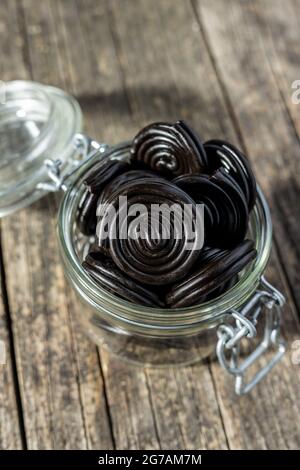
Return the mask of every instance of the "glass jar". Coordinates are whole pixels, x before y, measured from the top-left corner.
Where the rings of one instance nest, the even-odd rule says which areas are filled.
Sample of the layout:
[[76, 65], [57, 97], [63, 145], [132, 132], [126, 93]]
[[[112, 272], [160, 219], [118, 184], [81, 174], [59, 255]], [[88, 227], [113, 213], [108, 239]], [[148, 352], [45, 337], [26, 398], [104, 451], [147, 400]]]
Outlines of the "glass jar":
[[[162, 309], [139, 306], [121, 299], [101, 288], [86, 272], [81, 266], [81, 262], [89, 246], [93, 241], [82, 235], [76, 230], [76, 215], [79, 203], [85, 189], [82, 183], [85, 174], [96, 161], [110, 159], [127, 160], [129, 156], [130, 142], [111, 147], [101, 148], [88, 158], [76, 173], [76, 177], [67, 190], [61, 204], [58, 219], [58, 235], [65, 271], [83, 306], [79, 316], [79, 320], [87, 334], [98, 344], [105, 347], [118, 356], [131, 362], [159, 366], [192, 364], [208, 356], [215, 350], [217, 333], [219, 337], [217, 352], [223, 366], [240, 377], [240, 373], [229, 367], [225, 355], [225, 349], [231, 349], [236, 356], [238, 344], [244, 336], [253, 337], [256, 333], [255, 324], [264, 309], [275, 310], [274, 322], [266, 327], [266, 334], [271, 335], [268, 347], [275, 342], [278, 348], [277, 361], [283, 352], [284, 346], [277, 332], [274, 339], [274, 327], [277, 331], [280, 308], [284, 301], [283, 297], [262, 278], [270, 253], [272, 241], [272, 226], [269, 208], [259, 187], [257, 202], [250, 218], [249, 235], [255, 242], [258, 255], [254, 263], [249, 265], [242, 273], [238, 282], [233, 288], [218, 298], [194, 307], [174, 309]], [[262, 343], [255, 352], [256, 359], [258, 352], [264, 352]], [[264, 337], [265, 344], [269, 341]]]
[[75, 153], [73, 138], [76, 133], [82, 130], [82, 115], [81, 110], [76, 100], [57, 88], [29, 81], [12, 81], [1, 85], [2, 89], [0, 108], [0, 217], [22, 208], [32, 203], [44, 195], [47, 190], [43, 185], [49, 180], [47, 167], [46, 163], [59, 156], [62, 171], [67, 171], [73, 164]]
[[[76, 227], [76, 212], [85, 188], [83, 184], [84, 174], [100, 159], [112, 159], [125, 160], [129, 158], [130, 142], [111, 147], [94, 141], [81, 134], [75, 134], [81, 125], [79, 106], [73, 99], [59, 90], [30, 82], [17, 82], [17, 95], [12, 94], [9, 101], [16, 104], [17, 96], [30, 89], [26, 105], [19, 104], [11, 114], [21, 118], [22, 122], [10, 127], [18, 132], [26, 127], [25, 137], [32, 126], [24, 123], [35, 121], [39, 131], [31, 132], [32, 142], [20, 137], [20, 142], [25, 141], [24, 148], [15, 152], [18, 157], [9, 160], [11, 169], [23, 159], [27, 162], [24, 169], [31, 174], [31, 190], [18, 199], [15, 189], [16, 184], [14, 180], [6, 187], [0, 179], [0, 191], [5, 197], [0, 208], [2, 216], [29, 203], [47, 192], [61, 190], [65, 191], [60, 207], [58, 218], [58, 238], [65, 272], [82, 305], [79, 316], [79, 321], [84, 330], [95, 343], [105, 347], [122, 359], [138, 364], [159, 366], [192, 364], [212, 354], [215, 350], [222, 367], [235, 377], [236, 391], [239, 395], [248, 392], [280, 360], [286, 348], [280, 334], [280, 318], [284, 297], [264, 279], [263, 274], [269, 258], [272, 241], [272, 225], [268, 205], [259, 187], [256, 205], [251, 213], [248, 236], [254, 240], [257, 251], [257, 259], [245, 268], [234, 287], [220, 297], [200, 305], [187, 308], [169, 309], [151, 308], [133, 304], [119, 298], [99, 286], [82, 267], [81, 263], [93, 239], [83, 236]], [[240, 364], [239, 355], [240, 343], [243, 338], [254, 338], [256, 330], [263, 322], [265, 316], [263, 339]], [[244, 376], [248, 368], [271, 346], [275, 351], [270, 362], [245, 385]], [[67, 112], [70, 121], [65, 133], [60, 136], [61, 126], [53, 124], [54, 109], [59, 107], [57, 96], [65, 108], [56, 114], [56, 119], [62, 119], [62, 112]], [[61, 154], [55, 146], [50, 146], [53, 138], [59, 135]], [[8, 135], [11, 131], [9, 127], [4, 127], [1, 132]], [[24, 171], [19, 169], [19, 183], [24, 177]], [[9, 199], [8, 195], [15, 195], [15, 200]], [[36, 104], [40, 99], [41, 109]], [[0, 128], [3, 121], [0, 113]], [[19, 111], [25, 107], [25, 114]], [[42, 113], [44, 120], [39, 117]]]

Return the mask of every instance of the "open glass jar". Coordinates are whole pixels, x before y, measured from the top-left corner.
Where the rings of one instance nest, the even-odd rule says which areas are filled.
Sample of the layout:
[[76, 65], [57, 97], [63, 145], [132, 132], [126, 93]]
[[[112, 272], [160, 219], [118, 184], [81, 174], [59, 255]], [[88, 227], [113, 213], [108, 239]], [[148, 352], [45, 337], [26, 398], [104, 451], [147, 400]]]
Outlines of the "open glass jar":
[[[247, 393], [280, 360], [286, 349], [280, 334], [281, 309], [285, 298], [262, 277], [270, 254], [272, 240], [272, 225], [268, 205], [259, 187], [257, 201], [250, 218], [249, 237], [253, 239], [258, 253], [256, 260], [243, 271], [234, 287], [221, 296], [203, 304], [187, 308], [165, 309], [145, 307], [127, 302], [101, 288], [82, 267], [81, 263], [93, 239], [82, 235], [76, 227], [76, 213], [85, 188], [83, 182], [85, 173], [100, 159], [129, 159], [130, 142], [111, 147], [98, 143], [81, 134], [81, 111], [75, 100], [59, 90], [31, 82], [12, 82], [7, 85], [6, 101], [0, 107], [0, 131], [3, 136], [2, 144], [0, 188], [1, 199], [0, 215], [5, 215], [30, 203], [48, 192], [61, 190], [65, 192], [58, 215], [58, 237], [65, 273], [83, 305], [78, 319], [93, 341], [130, 362], [158, 366], [192, 364], [212, 354], [215, 350], [222, 367], [235, 377], [237, 395]], [[239, 360], [239, 346], [243, 338], [253, 338], [256, 334], [256, 328], [264, 324], [263, 338], [250, 355]], [[248, 382], [243, 381], [248, 368], [271, 346], [275, 350], [270, 362]]]

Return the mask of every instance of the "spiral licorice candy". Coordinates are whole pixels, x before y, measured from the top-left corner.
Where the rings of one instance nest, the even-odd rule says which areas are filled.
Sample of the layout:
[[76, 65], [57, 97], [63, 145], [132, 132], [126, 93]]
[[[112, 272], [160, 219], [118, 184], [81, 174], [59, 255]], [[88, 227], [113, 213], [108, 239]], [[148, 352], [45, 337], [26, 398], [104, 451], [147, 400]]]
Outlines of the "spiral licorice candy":
[[174, 124], [158, 122], [150, 125], [141, 130], [134, 139], [131, 150], [132, 157], [132, 161], [143, 163], [145, 167], [168, 176], [175, 176], [188, 173], [199, 173], [207, 165], [205, 151], [201, 147], [201, 153], [195, 141], [179, 121]]
[[[185, 122], [180, 120], [174, 123], [158, 122], [148, 125], [137, 134], [130, 147], [130, 157], [126, 162], [119, 159], [101, 159], [88, 170], [84, 180], [85, 190], [79, 204], [77, 215], [77, 228], [94, 242], [83, 264], [86, 271], [101, 287], [126, 300], [146, 306], [159, 307], [166, 305], [170, 308], [187, 307], [214, 299], [224, 294], [237, 282], [239, 274], [257, 255], [251, 240], [245, 240], [250, 212], [255, 204], [256, 194], [256, 183], [249, 162], [242, 152], [228, 142], [215, 139], [203, 143], [197, 133]], [[199, 211], [198, 203], [204, 206], [204, 225]], [[123, 212], [125, 205], [124, 196], [126, 200], [125, 218]], [[153, 211], [153, 204], [159, 210]], [[191, 210], [183, 212], [186, 206]], [[162, 206], [170, 210], [166, 213]]]
[[[117, 210], [115, 216], [110, 222], [110, 235], [109, 239], [111, 256], [118, 267], [133, 278], [146, 284], [159, 285], [172, 283], [186, 274], [198, 258], [201, 241], [201, 235], [197, 229], [197, 223], [201, 223], [195, 203], [189, 195], [171, 183], [157, 178], [142, 178], [121, 187], [108, 201], [108, 205], [113, 205]], [[120, 196], [127, 196], [128, 214], [130, 211], [130, 207], [136, 204], [143, 204], [147, 210], [145, 214], [140, 227], [143, 232], [135, 238], [136, 220], [129, 217], [120, 223], [120, 213], [122, 208], [118, 206]], [[152, 204], [164, 204], [168, 209], [172, 207], [174, 211], [168, 220], [160, 219], [164, 215], [151, 210]], [[105, 233], [100, 224], [105, 224], [105, 217], [100, 221], [99, 233]], [[164, 222], [169, 223], [170, 236], [164, 232], [166, 226]], [[127, 231], [124, 237], [120, 236], [126, 223]], [[190, 210], [185, 213], [183, 218], [184, 205], [189, 206]], [[199, 248], [193, 249], [188, 249], [190, 243]], [[158, 228], [153, 237], [153, 227]], [[191, 240], [191, 228], [195, 238]], [[112, 235], [117, 229], [117, 237]], [[155, 221], [153, 217], [160, 217]]]
[[245, 236], [248, 224], [248, 209], [244, 198], [239, 189], [229, 177], [226, 173], [219, 170], [211, 176], [205, 175], [183, 175], [174, 179], [173, 183], [180, 187], [190, 195], [199, 204], [204, 204], [205, 222], [205, 243], [211, 246], [217, 246], [225, 248], [230, 248], [241, 242]]
[[147, 306], [157, 307], [161, 307], [163, 304], [158, 295], [144, 286], [130, 278], [120, 271], [112, 261], [112, 260], [106, 257], [102, 253], [96, 252], [90, 252], [83, 263], [84, 269], [102, 286], [110, 292], [119, 296], [124, 299]]
[[236, 276], [248, 263], [254, 259], [256, 255], [256, 251], [251, 240], [246, 240], [232, 250], [220, 250], [216, 251], [209, 261], [205, 263], [189, 276], [186, 277], [182, 282], [174, 284], [172, 288], [166, 297], [166, 303], [173, 308], [187, 307], [199, 302], [206, 296], [217, 288]]
[[221, 168], [224, 168], [227, 173], [230, 174], [240, 187], [247, 201], [249, 210], [253, 209], [256, 197], [256, 182], [249, 162], [243, 153], [230, 143], [222, 140], [214, 139], [215, 140], [210, 140], [204, 143], [204, 148], [208, 158], [208, 170], [212, 172]]

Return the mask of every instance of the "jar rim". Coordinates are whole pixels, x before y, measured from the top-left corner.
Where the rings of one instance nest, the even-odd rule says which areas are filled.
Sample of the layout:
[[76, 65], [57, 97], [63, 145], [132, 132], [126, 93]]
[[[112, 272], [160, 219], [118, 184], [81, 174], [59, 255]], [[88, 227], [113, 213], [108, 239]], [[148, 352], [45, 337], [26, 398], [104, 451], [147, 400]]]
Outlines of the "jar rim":
[[[45, 195], [47, 191], [41, 188], [40, 183], [49, 182], [48, 170], [45, 164], [45, 160], [53, 160], [60, 159], [64, 168], [69, 166], [75, 154], [73, 143], [73, 138], [76, 133], [82, 130], [82, 114], [79, 104], [74, 98], [58, 88], [32, 81], [17, 80], [5, 83], [4, 102], [0, 104], [0, 130], [4, 135], [2, 150], [0, 189], [1, 200], [0, 205], [0, 217], [7, 215], [30, 204]], [[15, 142], [12, 149], [10, 142]]]
[[262, 190], [257, 185], [257, 200], [250, 216], [250, 229], [253, 233], [257, 256], [255, 260], [245, 268], [238, 282], [229, 290], [219, 297], [204, 303], [184, 308], [164, 308], [148, 307], [132, 303], [122, 299], [110, 293], [96, 283], [83, 268], [77, 255], [72, 238], [77, 206], [83, 191], [82, 186], [83, 174], [100, 158], [104, 160], [108, 158], [128, 158], [130, 142], [126, 142], [109, 147], [108, 151], [103, 154], [98, 153], [79, 168], [76, 179], [66, 192], [61, 203], [58, 218], [58, 235], [61, 253], [66, 269], [67, 276], [75, 289], [95, 310], [100, 309], [113, 319], [123, 321], [128, 324], [141, 325], [145, 328], [151, 328], [155, 327], [161, 330], [170, 330], [180, 328], [189, 329], [196, 324], [213, 324], [230, 310], [236, 309], [246, 301], [255, 291], [269, 259], [272, 240], [272, 222], [269, 208]]

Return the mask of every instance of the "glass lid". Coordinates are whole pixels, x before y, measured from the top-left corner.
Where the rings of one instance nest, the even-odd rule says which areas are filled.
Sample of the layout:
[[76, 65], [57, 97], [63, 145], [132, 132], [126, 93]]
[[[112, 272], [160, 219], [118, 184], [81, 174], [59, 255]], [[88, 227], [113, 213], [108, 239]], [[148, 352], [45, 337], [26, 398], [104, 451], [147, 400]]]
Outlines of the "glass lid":
[[38, 188], [39, 184], [49, 181], [45, 161], [50, 159], [54, 161], [58, 159], [62, 162], [61, 169], [66, 169], [71, 165], [76, 152], [73, 142], [74, 135], [82, 130], [82, 114], [78, 103], [74, 98], [57, 88], [29, 81], [14, 81], [2, 84], [0, 103], [0, 217], [6, 215], [30, 204], [44, 195], [48, 191]]

